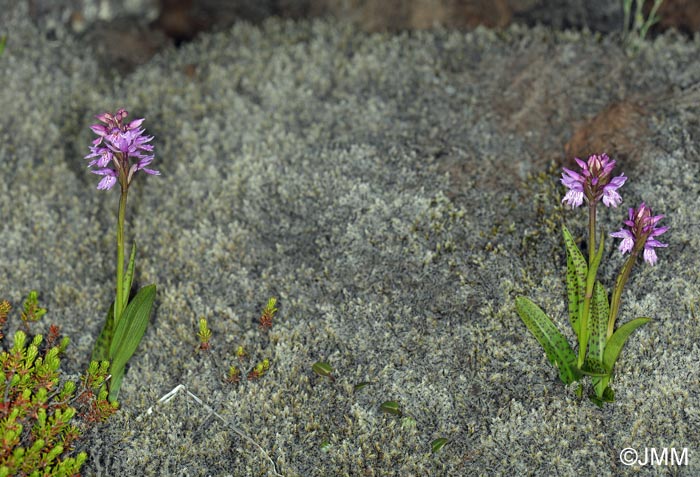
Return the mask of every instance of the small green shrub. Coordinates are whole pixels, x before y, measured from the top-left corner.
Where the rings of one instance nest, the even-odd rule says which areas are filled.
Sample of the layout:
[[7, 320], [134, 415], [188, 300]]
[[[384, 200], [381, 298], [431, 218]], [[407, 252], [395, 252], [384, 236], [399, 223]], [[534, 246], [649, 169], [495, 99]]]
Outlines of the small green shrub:
[[[3, 392], [3, 399], [0, 408], [0, 477], [13, 476], [52, 476], [56, 477], [77, 476], [87, 457], [86, 452], [74, 453], [74, 444], [86, 427], [105, 420], [117, 410], [117, 403], [107, 402], [107, 391], [104, 385], [108, 375], [109, 362], [92, 362], [87, 371], [81, 378], [79, 387], [72, 381], [60, 382], [60, 357], [68, 345], [68, 338], [60, 339], [60, 329], [53, 324], [49, 330], [46, 341], [40, 333], [31, 338], [23, 331], [17, 331], [14, 335], [11, 347], [7, 350], [4, 335], [0, 332], [0, 340], [3, 350], [0, 354], [0, 385]], [[36, 292], [31, 292], [24, 305], [24, 310], [21, 314], [26, 328], [33, 319], [26, 320], [27, 316], [43, 315], [46, 310], [39, 308]], [[1, 301], [0, 306], [0, 330], [4, 326], [12, 308], [8, 301]]]

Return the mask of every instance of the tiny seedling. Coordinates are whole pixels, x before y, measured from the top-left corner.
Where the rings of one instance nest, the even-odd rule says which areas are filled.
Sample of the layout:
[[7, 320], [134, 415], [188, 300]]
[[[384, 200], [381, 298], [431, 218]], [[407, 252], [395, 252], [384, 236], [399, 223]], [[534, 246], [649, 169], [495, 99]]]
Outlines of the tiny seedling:
[[262, 362], [257, 363], [253, 369], [248, 373], [247, 378], [250, 381], [258, 379], [267, 373], [270, 367], [270, 363], [269, 359], [265, 358]]
[[273, 297], [268, 300], [268, 301], [260, 317], [260, 328], [265, 329], [271, 329], [273, 322], [273, 318], [275, 314], [278, 310], [276, 307], [277, 300]]
[[34, 322], [39, 320], [43, 316], [46, 314], [47, 310], [43, 308], [38, 305], [38, 293], [35, 291], [31, 291], [25, 301], [23, 306], [23, 310], [20, 315], [22, 320], [26, 325], [30, 322]]
[[327, 362], [318, 361], [312, 365], [312, 369], [317, 375], [328, 378], [331, 381], [335, 381], [335, 377], [332, 374], [334, 370]]
[[232, 383], [239, 383], [241, 378], [241, 373], [240, 369], [236, 366], [235, 365], [231, 365], [228, 372], [227, 377], [227, 382]]
[[[267, 329], [272, 326], [272, 319], [277, 310], [276, 305], [278, 301], [274, 298], [270, 298], [261, 316], [261, 324], [260, 328]], [[247, 374], [247, 380], [252, 381], [259, 379], [269, 371], [271, 364], [269, 358], [264, 358], [263, 360], [254, 365]], [[235, 365], [231, 365], [225, 377], [225, 381], [231, 383], [239, 383], [241, 378], [241, 372], [239, 367]], [[248, 359], [250, 355], [243, 345], [238, 345], [235, 349], [234, 353], [241, 367], [248, 367], [243, 364]], [[264, 322], [265, 326], [261, 326]]]
[[207, 321], [203, 316], [199, 321], [199, 330], [197, 335], [199, 339], [199, 350], [205, 351], [210, 349], [210, 340], [212, 333], [208, 326]]
[[320, 447], [321, 451], [325, 453], [330, 452], [330, 451], [332, 448], [332, 444], [327, 440], [323, 440], [320, 445]]
[[237, 348], [235, 353], [237, 358], [240, 360], [242, 360], [248, 357], [248, 353], [247, 353], [242, 345], [239, 345]]

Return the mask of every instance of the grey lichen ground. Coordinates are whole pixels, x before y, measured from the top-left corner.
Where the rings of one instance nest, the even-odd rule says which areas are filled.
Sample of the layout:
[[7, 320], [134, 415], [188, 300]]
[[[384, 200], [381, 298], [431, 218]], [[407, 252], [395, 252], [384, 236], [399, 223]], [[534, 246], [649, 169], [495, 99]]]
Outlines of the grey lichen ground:
[[[138, 239], [137, 281], [158, 284], [157, 306], [146, 336], [127, 372], [121, 392], [122, 411], [85, 442], [91, 457], [84, 475], [272, 475], [268, 460], [229, 428], [235, 424], [266, 449], [284, 476], [388, 475], [618, 475], [629, 471], [617, 459], [623, 447], [689, 448], [689, 467], [641, 467], [638, 474], [697, 475], [700, 471], [700, 333], [698, 275], [698, 191], [697, 120], [698, 44], [665, 37], [629, 60], [611, 39], [534, 30], [415, 33], [396, 36], [366, 35], [340, 24], [268, 22], [260, 28], [243, 25], [162, 54], [130, 76], [117, 79], [98, 69], [86, 48], [67, 37], [57, 45], [23, 19], [22, 6], [4, 4], [0, 32], [10, 34], [7, 48], [0, 60], [0, 161], [3, 179], [0, 183], [0, 291], [15, 302], [32, 287], [38, 289], [51, 317], [73, 341], [65, 361], [73, 373], [85, 366], [111, 297], [117, 193], [95, 191], [97, 178], [84, 169], [92, 114], [124, 106], [154, 134], [160, 177], [137, 177], [130, 199], [128, 235]], [[513, 309], [513, 297], [524, 292], [537, 302], [565, 329], [562, 247], [558, 228], [562, 216], [579, 237], [586, 227], [582, 213], [560, 210], [556, 171], [543, 175], [572, 126], [555, 120], [548, 131], [535, 124], [526, 136], [507, 129], [492, 106], [506, 100], [516, 109], [522, 106], [509, 92], [513, 64], [531, 55], [544, 62], [527, 82], [559, 85], [554, 101], [586, 117], [625, 92], [688, 90], [683, 108], [661, 104], [654, 112], [651, 147], [629, 168], [624, 207], [646, 200], [667, 217], [669, 245], [654, 270], [640, 264], [625, 295], [621, 319], [650, 315], [655, 320], [632, 337], [618, 364], [614, 385], [619, 401], [601, 410], [563, 386]], [[222, 380], [238, 343], [273, 365], [262, 379], [230, 386]], [[181, 383], [229, 421], [225, 424], [183, 394], [145, 414], [159, 397]], [[255, 322], [269, 296], [278, 296], [280, 309], [268, 337]], [[211, 353], [195, 353], [198, 317], [206, 316], [214, 333]], [[622, 260], [610, 242], [601, 278], [609, 285]], [[397, 400], [415, 427], [378, 410], [385, 400]], [[317, 359], [335, 367], [335, 384], [310, 372]], [[601, 222], [611, 231], [624, 216], [624, 209], [602, 212]], [[532, 154], [532, 140], [551, 146], [550, 158]], [[439, 453], [431, 456], [429, 443], [440, 436], [451, 440]], [[351, 387], [363, 380], [372, 383], [356, 393]], [[461, 174], [446, 173], [461, 164]]]

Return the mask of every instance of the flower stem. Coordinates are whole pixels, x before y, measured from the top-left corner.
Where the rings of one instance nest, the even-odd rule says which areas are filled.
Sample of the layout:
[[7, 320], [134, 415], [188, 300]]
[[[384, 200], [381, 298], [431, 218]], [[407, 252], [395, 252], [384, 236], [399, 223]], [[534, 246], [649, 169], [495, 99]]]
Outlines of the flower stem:
[[611, 304], [607, 330], [607, 340], [612, 336], [614, 330], [614, 326], [621, 302], [621, 297], [623, 289], [630, 275], [632, 269], [635, 263], [641, 247], [635, 247], [624, 264], [616, 280], [611, 299]]
[[589, 202], [589, 229], [588, 233], [589, 239], [589, 258], [588, 262], [589, 268], [592, 263], [595, 256], [595, 236], [596, 214], [596, 201], [594, 200]]
[[591, 301], [597, 273], [602, 256], [604, 247], [604, 235], [602, 231], [598, 250], [591, 259], [586, 280], [586, 289], [584, 297], [583, 309], [581, 313], [579, 327], [579, 346], [578, 367], [581, 368], [585, 360], [585, 356], [589, 339], [588, 321], [591, 307]]
[[583, 365], [588, 341], [588, 319], [590, 311], [590, 303], [592, 296], [598, 265], [595, 260], [596, 258], [595, 241], [596, 205], [596, 201], [589, 201], [589, 229], [588, 240], [589, 246], [588, 273], [586, 281], [586, 288], [580, 325], [578, 366], [579, 368]]
[[121, 193], [119, 207], [117, 229], [117, 289], [116, 298], [114, 306], [114, 321], [115, 327], [119, 320], [125, 305], [124, 292], [124, 231], [125, 215], [127, 199], [128, 186], [122, 182]]

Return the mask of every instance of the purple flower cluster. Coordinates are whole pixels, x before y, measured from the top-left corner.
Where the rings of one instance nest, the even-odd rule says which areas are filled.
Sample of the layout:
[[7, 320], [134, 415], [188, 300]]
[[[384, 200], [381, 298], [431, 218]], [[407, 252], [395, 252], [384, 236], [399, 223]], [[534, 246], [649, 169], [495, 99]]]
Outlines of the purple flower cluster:
[[616, 162], [603, 153], [599, 155], [591, 155], [586, 162], [578, 158], [574, 158], [581, 169], [581, 173], [565, 168], [561, 181], [569, 190], [562, 201], [573, 208], [580, 206], [585, 200], [591, 204], [595, 204], [602, 199], [605, 206], [616, 207], [621, 203], [622, 199], [617, 191], [625, 182], [627, 178], [623, 174], [611, 178], [611, 174]]
[[[144, 119], [137, 119], [127, 123], [123, 122], [128, 115], [127, 110], [119, 109], [116, 114], [105, 113], [95, 116], [102, 124], [95, 124], [90, 127], [98, 136], [92, 143], [90, 149], [91, 153], [84, 158], [94, 158], [87, 166], [96, 168], [91, 170], [92, 173], [103, 176], [96, 188], [103, 190], [111, 189], [119, 180], [123, 187], [128, 187], [135, 172], [142, 170], [149, 175], [159, 175], [160, 172], [146, 167], [153, 161], [153, 145], [147, 144], [154, 138], [144, 134], [145, 130], [140, 127]], [[114, 168], [108, 167], [111, 163]]]
[[609, 234], [613, 237], [622, 239], [619, 249], [623, 254], [644, 248], [643, 257], [648, 264], [653, 266], [658, 261], [654, 247], [667, 247], [667, 244], [661, 243], [655, 238], [668, 230], [667, 226], [656, 228], [657, 223], [665, 216], [663, 215], [652, 216], [652, 209], [642, 202], [638, 208], [630, 208], [628, 214], [628, 220], [624, 221], [626, 227], [616, 232]]
[[[576, 172], [567, 168], [563, 168], [561, 183], [569, 189], [561, 202], [574, 208], [583, 204], [584, 200], [593, 206], [593, 212], [598, 201], [602, 201], [607, 207], [617, 207], [623, 201], [618, 190], [628, 180], [623, 174], [613, 177], [612, 172], [617, 163], [604, 153], [599, 155], [591, 155], [586, 162], [578, 158], [574, 158], [580, 168], [580, 172]], [[655, 265], [657, 261], [657, 256], [654, 248], [668, 246], [655, 238], [667, 231], [668, 227], [656, 227], [663, 215], [652, 216], [651, 208], [642, 202], [639, 207], [629, 209], [628, 220], [624, 221], [625, 227], [609, 235], [623, 240], [618, 249], [624, 254], [629, 253], [637, 254], [643, 249], [644, 260], [650, 265]]]

